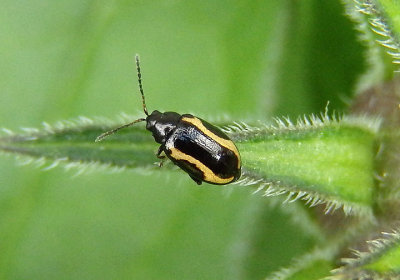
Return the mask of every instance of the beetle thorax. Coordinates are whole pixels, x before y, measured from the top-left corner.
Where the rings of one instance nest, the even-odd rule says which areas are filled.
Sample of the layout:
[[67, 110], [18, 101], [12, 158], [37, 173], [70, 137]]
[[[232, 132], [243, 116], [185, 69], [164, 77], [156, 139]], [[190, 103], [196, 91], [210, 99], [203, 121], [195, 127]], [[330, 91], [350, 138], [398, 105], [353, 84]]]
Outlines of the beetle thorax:
[[153, 138], [154, 136], [155, 141], [161, 144], [165, 143], [168, 136], [176, 126], [181, 119], [181, 115], [177, 113], [173, 112], [168, 112], [162, 113], [156, 110], [146, 117], [146, 129], [152, 132]]

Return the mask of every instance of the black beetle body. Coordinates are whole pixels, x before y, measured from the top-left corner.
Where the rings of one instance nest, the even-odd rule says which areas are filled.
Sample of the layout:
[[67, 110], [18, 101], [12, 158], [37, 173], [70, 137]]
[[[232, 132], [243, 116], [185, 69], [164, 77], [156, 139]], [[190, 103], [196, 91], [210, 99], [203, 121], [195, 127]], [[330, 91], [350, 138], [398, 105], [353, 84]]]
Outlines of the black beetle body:
[[188, 173], [193, 180], [199, 184], [203, 181], [213, 184], [228, 184], [240, 178], [241, 170], [240, 156], [236, 147], [226, 134], [216, 127], [199, 118], [189, 114], [181, 115], [174, 112], [168, 112], [162, 113], [156, 110], [151, 113], [146, 119], [146, 129], [152, 132], [155, 141], [161, 144], [157, 155], [159, 156], [163, 152], [175, 164]]
[[139, 119], [102, 134], [96, 140], [97, 142], [123, 128], [128, 127], [138, 122], [146, 121], [146, 129], [151, 132], [156, 142], [160, 144], [157, 155], [159, 158], [163, 158], [162, 151], [175, 164], [187, 173], [198, 185], [204, 181], [212, 184], [223, 185], [236, 181], [241, 176], [241, 164], [240, 155], [236, 147], [226, 134], [216, 127], [201, 119], [189, 114], [185, 114], [181, 115], [175, 112], [166, 112], [162, 113], [156, 110], [148, 114], [141, 82], [141, 77], [138, 54], [136, 56], [136, 62], [138, 73], [139, 87], [142, 98], [143, 109], [147, 117]]

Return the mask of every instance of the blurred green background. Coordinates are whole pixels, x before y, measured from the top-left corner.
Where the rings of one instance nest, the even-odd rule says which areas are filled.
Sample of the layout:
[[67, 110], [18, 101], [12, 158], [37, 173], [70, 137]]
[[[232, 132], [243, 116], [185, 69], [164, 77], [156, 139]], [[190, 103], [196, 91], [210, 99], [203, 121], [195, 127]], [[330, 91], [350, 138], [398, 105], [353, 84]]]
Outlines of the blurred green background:
[[[357, 41], [353, 25], [345, 15], [340, 1], [309, 0], [235, 1], [118, 1], [46, 0], [16, 1], [0, 0], [0, 126], [17, 130], [21, 127], [39, 127], [42, 121], [50, 122], [82, 116], [102, 116], [114, 118], [121, 112], [142, 115], [134, 62], [134, 53], [140, 53], [144, 87], [149, 109], [167, 110], [195, 114], [206, 119], [217, 119], [229, 114], [234, 121], [262, 119], [269, 122], [273, 116], [292, 116], [321, 112], [330, 100], [330, 109], [344, 112], [353, 92], [359, 75], [365, 68], [362, 46]], [[31, 166], [18, 166], [14, 158], [2, 156], [0, 163], [0, 279], [261, 279], [325, 240], [319, 229], [302, 227], [301, 203], [281, 206], [275, 199], [252, 195], [252, 190], [244, 187], [203, 185], [199, 188], [184, 172], [159, 170], [148, 172], [137, 170], [115, 174], [105, 171], [75, 176], [75, 171], [58, 168], [45, 172]]]

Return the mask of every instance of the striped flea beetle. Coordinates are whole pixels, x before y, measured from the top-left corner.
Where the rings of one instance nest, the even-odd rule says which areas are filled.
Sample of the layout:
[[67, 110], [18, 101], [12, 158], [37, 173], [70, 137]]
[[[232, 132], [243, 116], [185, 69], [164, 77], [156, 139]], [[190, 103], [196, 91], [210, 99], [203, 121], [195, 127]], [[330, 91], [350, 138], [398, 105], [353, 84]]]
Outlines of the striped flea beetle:
[[125, 128], [139, 122], [146, 122], [146, 129], [149, 130], [157, 143], [161, 144], [157, 153], [157, 158], [164, 159], [162, 152], [175, 164], [187, 173], [199, 185], [203, 182], [219, 185], [228, 184], [237, 180], [241, 174], [241, 162], [240, 155], [237, 148], [227, 135], [218, 128], [201, 119], [189, 114], [185, 114], [181, 115], [175, 112], [166, 112], [162, 113], [156, 110], [149, 114], [146, 105], [142, 83], [139, 56], [135, 56], [138, 77], [139, 89], [142, 99], [142, 105], [146, 118], [141, 118], [106, 132], [95, 138], [97, 142], [123, 128]]

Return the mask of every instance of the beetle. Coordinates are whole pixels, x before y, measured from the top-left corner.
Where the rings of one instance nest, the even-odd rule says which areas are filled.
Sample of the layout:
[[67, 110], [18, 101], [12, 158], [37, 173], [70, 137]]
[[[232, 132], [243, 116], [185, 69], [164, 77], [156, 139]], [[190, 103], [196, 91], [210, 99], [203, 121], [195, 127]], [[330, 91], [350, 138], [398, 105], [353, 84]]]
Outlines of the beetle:
[[221, 130], [215, 126], [201, 119], [190, 114], [179, 114], [175, 112], [166, 112], [162, 113], [156, 110], [149, 114], [147, 108], [142, 83], [142, 79], [139, 55], [135, 56], [140, 94], [141, 94], [143, 110], [147, 118], [141, 118], [106, 132], [97, 137], [95, 141], [98, 142], [113, 134], [119, 130], [133, 125], [139, 122], [146, 122], [146, 129], [149, 130], [157, 143], [161, 144], [157, 153], [157, 157], [161, 159], [165, 157], [162, 152], [176, 165], [186, 172], [199, 186], [203, 181], [211, 184], [222, 185], [231, 183], [237, 180], [241, 174], [241, 161], [239, 151], [231, 139]]

